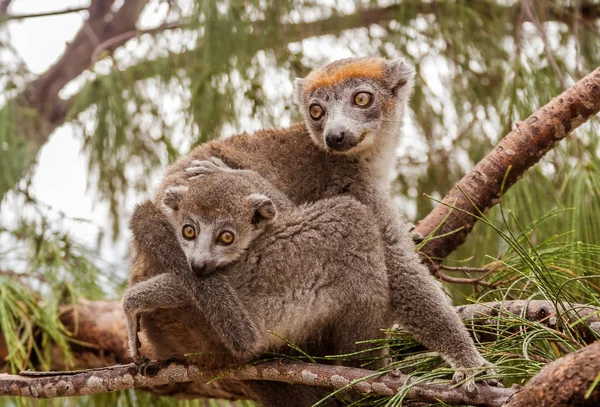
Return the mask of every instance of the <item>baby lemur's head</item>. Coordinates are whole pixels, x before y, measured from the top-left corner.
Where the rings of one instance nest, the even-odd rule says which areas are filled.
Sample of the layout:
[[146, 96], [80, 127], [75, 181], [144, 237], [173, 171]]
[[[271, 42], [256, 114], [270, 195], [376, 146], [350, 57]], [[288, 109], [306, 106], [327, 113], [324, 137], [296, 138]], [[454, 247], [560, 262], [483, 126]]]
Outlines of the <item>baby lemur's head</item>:
[[387, 60], [383, 58], [367, 57], [365, 58], [350, 58], [337, 61], [313, 71], [305, 79], [295, 79], [294, 101], [299, 105], [311, 136], [316, 144], [330, 152], [343, 153], [357, 153], [368, 150], [380, 142], [381, 138], [389, 137], [389, 132], [398, 133], [406, 105], [413, 87], [413, 67], [401, 59]]
[[235, 172], [224, 172], [205, 175], [187, 185], [174, 186], [166, 190], [163, 202], [163, 207], [178, 236], [180, 244], [194, 273], [200, 277], [213, 273], [219, 268], [233, 263], [239, 259], [251, 243], [276, 217], [276, 210], [271, 198], [256, 191], [260, 191], [242, 175]]

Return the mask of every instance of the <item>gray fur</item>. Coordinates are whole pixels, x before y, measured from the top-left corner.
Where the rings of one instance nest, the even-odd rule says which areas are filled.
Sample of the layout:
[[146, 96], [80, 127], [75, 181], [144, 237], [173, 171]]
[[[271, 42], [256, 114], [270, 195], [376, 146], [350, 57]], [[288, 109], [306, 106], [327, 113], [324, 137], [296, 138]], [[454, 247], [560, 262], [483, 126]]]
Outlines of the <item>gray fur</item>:
[[[198, 360], [212, 367], [224, 367], [230, 363], [245, 363], [267, 351], [286, 352], [284, 338], [317, 356], [351, 353], [371, 347], [356, 341], [383, 337], [381, 330], [391, 324], [389, 309], [389, 286], [378, 228], [372, 228], [374, 219], [369, 211], [352, 197], [336, 197], [297, 207], [276, 190], [262, 177], [251, 171], [230, 171], [217, 169], [191, 181], [189, 188], [177, 198], [178, 209], [167, 214], [158, 222], [158, 215], [143, 220], [144, 213], [135, 215], [132, 230], [139, 229], [139, 224], [168, 222], [176, 232], [189, 222], [203, 224], [196, 239], [213, 243], [197, 249], [210, 261], [215, 256], [221, 262], [192, 287], [177, 278], [178, 272], [162, 267], [162, 273], [147, 280], [132, 284], [122, 299], [129, 321], [130, 337], [134, 337], [139, 326], [133, 316], [141, 316], [141, 330], [154, 346], [148, 356], [164, 359], [182, 356], [187, 353], [204, 353]], [[298, 406], [309, 406], [323, 397], [326, 391], [249, 381], [245, 386], [264, 406], [278, 406], [281, 398], [296, 400]], [[230, 343], [220, 347], [218, 342], [231, 340], [234, 335], [245, 335], [239, 330], [224, 336], [220, 324], [240, 318], [240, 307], [252, 326], [258, 328], [258, 336], [245, 353]], [[170, 246], [164, 262], [171, 265], [188, 259], [181, 269], [189, 270], [197, 256], [197, 252], [174, 250], [166, 240], [177, 243], [176, 237], [154, 233], [158, 245]], [[236, 236], [225, 257], [216, 239], [224, 227]], [[199, 315], [193, 315], [195, 295], [203, 295]], [[385, 356], [380, 349], [360, 356]], [[260, 210], [266, 220], [252, 221]], [[360, 360], [345, 363], [358, 366]], [[381, 366], [383, 359], [371, 366]], [[138, 233], [133, 233], [139, 246]], [[138, 274], [134, 264], [132, 275]]]
[[[184, 183], [197, 171], [197, 161], [219, 159], [232, 168], [254, 170], [297, 204], [343, 195], [350, 195], [369, 208], [375, 216], [383, 239], [387, 271], [389, 275], [391, 304], [395, 319], [407, 330], [426, 346], [439, 352], [456, 369], [472, 369], [487, 365], [485, 360], [479, 355], [468, 333], [416, 253], [407, 228], [399, 217], [390, 196], [389, 183], [395, 161], [395, 152], [399, 139], [402, 122], [413, 84], [413, 69], [402, 60], [384, 61], [386, 74], [382, 79], [354, 78], [306, 93], [313, 76], [362, 59], [348, 59], [331, 64], [296, 82], [295, 97], [306, 122], [287, 129], [265, 130], [252, 135], [243, 134], [209, 142], [197, 147], [170, 167], [164, 180], [155, 197], [155, 202], [161, 202], [167, 187]], [[324, 129], [331, 124], [328, 120], [339, 122], [337, 114], [348, 118], [353, 137], [367, 129], [371, 132], [354, 147], [340, 152], [332, 152], [324, 142]], [[351, 106], [347, 98], [362, 87], [369, 87], [375, 98], [370, 111]], [[314, 123], [308, 116], [308, 109], [312, 100], [319, 100], [327, 113], [320, 123]], [[147, 278], [152, 272], [143, 268], [142, 263], [139, 278]], [[474, 374], [473, 370], [456, 373], [456, 378]]]

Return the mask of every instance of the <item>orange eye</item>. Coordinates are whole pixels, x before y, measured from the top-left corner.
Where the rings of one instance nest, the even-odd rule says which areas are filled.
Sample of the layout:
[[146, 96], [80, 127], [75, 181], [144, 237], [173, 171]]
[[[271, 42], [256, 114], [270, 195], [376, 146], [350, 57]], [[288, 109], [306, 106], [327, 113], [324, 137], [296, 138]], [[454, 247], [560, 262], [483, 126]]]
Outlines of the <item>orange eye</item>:
[[225, 231], [220, 234], [218, 238], [218, 242], [224, 245], [230, 245], [234, 242], [235, 238], [233, 233], [229, 231]]
[[192, 240], [196, 238], [196, 232], [195, 228], [191, 225], [188, 224], [183, 226], [182, 233], [183, 237], [188, 240]]
[[323, 116], [324, 112], [324, 110], [320, 105], [316, 104], [312, 104], [309, 108], [309, 113], [312, 119], [314, 120], [318, 120]]
[[366, 92], [360, 92], [355, 95], [354, 100], [355, 104], [359, 106], [364, 107], [369, 106], [372, 101], [372, 95]]

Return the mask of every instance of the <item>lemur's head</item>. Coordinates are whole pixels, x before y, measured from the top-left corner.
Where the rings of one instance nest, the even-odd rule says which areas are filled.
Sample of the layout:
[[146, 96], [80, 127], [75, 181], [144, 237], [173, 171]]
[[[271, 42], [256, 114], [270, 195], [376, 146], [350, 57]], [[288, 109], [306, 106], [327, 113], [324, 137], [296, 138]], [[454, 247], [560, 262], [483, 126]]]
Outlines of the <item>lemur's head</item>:
[[339, 153], [356, 153], [367, 150], [377, 144], [379, 137], [389, 137], [390, 130], [395, 136], [399, 130], [406, 105], [413, 87], [414, 70], [411, 65], [401, 59], [387, 60], [383, 58], [367, 57], [363, 58], [350, 58], [337, 61], [313, 71], [305, 79], [295, 79], [294, 102], [299, 105], [311, 136], [314, 142], [328, 151]]
[[166, 190], [163, 201], [163, 207], [178, 236], [180, 244], [193, 271], [199, 277], [205, 276], [237, 261], [256, 237], [275, 219], [277, 213], [271, 198], [257, 192], [255, 188], [240, 174], [235, 172], [206, 174], [202, 178], [187, 185], [174, 186]]

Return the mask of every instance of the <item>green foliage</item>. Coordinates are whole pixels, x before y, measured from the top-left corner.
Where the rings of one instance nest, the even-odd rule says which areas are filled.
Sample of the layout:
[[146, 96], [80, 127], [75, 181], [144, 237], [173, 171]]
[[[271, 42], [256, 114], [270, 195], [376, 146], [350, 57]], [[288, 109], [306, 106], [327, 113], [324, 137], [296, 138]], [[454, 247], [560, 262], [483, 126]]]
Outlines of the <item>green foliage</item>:
[[152, 395], [148, 392], [130, 390], [126, 391], [90, 396], [79, 397], [74, 399], [64, 398], [44, 400], [40, 400], [9, 398], [0, 399], [0, 406], [4, 407], [23, 406], [48, 407], [104, 407], [108, 406], [115, 407], [133, 407], [142, 406], [165, 407], [254, 407], [257, 405], [250, 401], [240, 401], [234, 402], [219, 400], [176, 400], [171, 397], [163, 397]]
[[[0, 227], [0, 241], [5, 242], [0, 253], [0, 330], [9, 353], [5, 361], [0, 361], [0, 368], [7, 362], [13, 373], [27, 368], [50, 369], [51, 358], [62, 354], [65, 366], [71, 366], [69, 342], [70, 334], [65, 328], [60, 320], [60, 306], [75, 304], [78, 298], [85, 298], [95, 300], [106, 298], [106, 292], [114, 290], [107, 272], [101, 272], [95, 264], [98, 260], [96, 254], [73, 239], [69, 233], [58, 229], [55, 224], [60, 221], [52, 221], [42, 214], [35, 220], [27, 220], [22, 217], [14, 227]], [[51, 353], [52, 348], [59, 352]], [[10, 268], [11, 263], [15, 269]]]
[[[95, 65], [74, 97], [68, 120], [80, 129], [90, 172], [90, 191], [110, 204], [110, 230], [115, 241], [126, 234], [120, 228], [127, 195], [149, 192], [151, 178], [163, 172], [165, 165], [193, 146], [213, 138], [260, 127], [280, 126], [300, 117], [291, 102], [291, 79], [338, 56], [375, 54], [391, 57], [403, 55], [415, 65], [419, 74], [410, 107], [410, 125], [405, 127], [394, 190], [411, 221], [424, 217], [436, 203], [422, 193], [439, 198], [521, 120], [600, 64], [600, 32], [598, 20], [573, 11], [573, 1], [536, 2], [500, 1], [399, 1], [390, 17], [374, 2], [335, 2], [324, 7], [319, 1], [234, 0], [229, 2], [195, 0], [190, 14], [183, 17], [181, 29], [144, 36], [139, 41], [149, 49], [143, 55], [118, 52]], [[518, 299], [547, 299], [554, 302], [569, 301], [598, 305], [600, 249], [600, 163], [597, 119], [593, 119], [560, 144], [503, 196], [503, 207], [496, 206], [477, 223], [466, 243], [449, 258], [446, 264], [484, 268], [485, 277], [479, 283], [446, 285], [455, 303]], [[28, 199], [28, 181], [47, 126], [18, 94], [32, 77], [20, 61], [0, 67], [0, 200], [11, 187], [13, 196], [23, 198], [36, 214], [19, 213], [16, 225], [0, 224], [0, 242], [13, 242], [0, 248], [0, 328], [11, 352], [7, 368], [14, 371], [31, 366], [47, 368], [51, 344], [68, 359], [69, 334], [59, 321], [58, 305], [76, 303], [77, 298], [99, 299], [116, 292], [121, 281], [96, 255], [49, 219], [50, 209]], [[501, 312], [496, 322], [472, 321], [483, 355], [500, 367], [499, 376], [509, 382], [523, 382], [548, 362], [585, 344], [576, 331], [558, 331]], [[451, 373], [439, 359], [425, 354], [403, 334], [394, 334], [390, 342], [397, 369], [427, 378], [450, 379]], [[38, 402], [34, 405], [206, 405], [195, 402], [180, 402], [133, 391], [78, 399]], [[10, 51], [10, 39], [3, 34], [8, 23], [0, 21], [0, 53]], [[378, 406], [400, 406], [403, 394], [390, 399], [366, 400]], [[377, 9], [381, 18], [378, 24], [366, 25], [366, 14]], [[482, 276], [448, 271], [449, 277], [474, 279]], [[0, 405], [15, 405], [15, 399], [3, 399]], [[597, 2], [587, 2], [589, 8], [600, 7]], [[19, 267], [11, 271], [16, 256]]]

